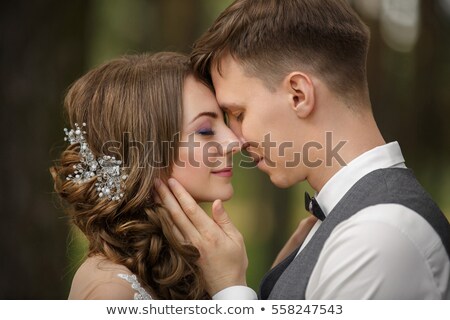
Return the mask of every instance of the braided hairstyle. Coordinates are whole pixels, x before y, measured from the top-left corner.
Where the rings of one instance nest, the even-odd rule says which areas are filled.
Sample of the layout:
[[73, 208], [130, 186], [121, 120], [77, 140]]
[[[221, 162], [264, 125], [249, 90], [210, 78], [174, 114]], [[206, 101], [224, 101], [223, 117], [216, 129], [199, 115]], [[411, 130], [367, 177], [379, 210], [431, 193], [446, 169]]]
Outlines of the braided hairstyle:
[[82, 184], [65, 178], [74, 172], [73, 166], [80, 163], [80, 144], [69, 145], [54, 166], [50, 168], [54, 181], [55, 192], [67, 203], [67, 212], [73, 223], [84, 233], [89, 243], [88, 256], [102, 254], [113, 262], [123, 265], [139, 277], [140, 282], [151, 288], [160, 299], [209, 299], [200, 268], [195, 264], [200, 254], [195, 247], [179, 243], [174, 235], [168, 211], [155, 200], [155, 179], [167, 179], [170, 175], [174, 158], [177, 154], [178, 134], [181, 130], [183, 85], [187, 76], [191, 74], [188, 58], [182, 54], [165, 52], [156, 54], [127, 55], [104, 64], [92, 70], [75, 82], [66, 94], [64, 105], [71, 128], [76, 123], [86, 123], [86, 139], [93, 154], [97, 157], [108, 155], [121, 159], [128, 175], [125, 185], [124, 197], [118, 200], [100, 199], [95, 185], [96, 177]]

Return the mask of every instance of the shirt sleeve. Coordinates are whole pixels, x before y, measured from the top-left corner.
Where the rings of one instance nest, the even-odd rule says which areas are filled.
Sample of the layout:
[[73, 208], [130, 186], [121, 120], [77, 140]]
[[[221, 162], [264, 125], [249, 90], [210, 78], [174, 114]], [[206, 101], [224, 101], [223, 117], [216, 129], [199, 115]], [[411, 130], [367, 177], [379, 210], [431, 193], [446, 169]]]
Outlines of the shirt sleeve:
[[244, 286], [233, 286], [224, 289], [215, 294], [212, 298], [214, 300], [258, 300], [257, 295], [254, 290], [248, 287]]
[[337, 226], [326, 242], [311, 276], [306, 293], [306, 298], [318, 300], [323, 299], [441, 299], [446, 285], [439, 285], [439, 273], [444, 273], [445, 264], [445, 253], [438, 253], [443, 250], [442, 242], [429, 224], [420, 216], [408, 208], [393, 204], [383, 204], [364, 209], [352, 217]]

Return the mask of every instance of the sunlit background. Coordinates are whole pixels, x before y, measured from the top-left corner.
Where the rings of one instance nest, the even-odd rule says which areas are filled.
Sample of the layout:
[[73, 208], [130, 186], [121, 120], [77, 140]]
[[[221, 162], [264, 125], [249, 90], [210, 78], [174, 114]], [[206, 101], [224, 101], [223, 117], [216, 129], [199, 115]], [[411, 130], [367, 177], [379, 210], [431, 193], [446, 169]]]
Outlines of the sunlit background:
[[[67, 86], [92, 67], [109, 59], [127, 53], [164, 50], [189, 52], [192, 43], [231, 1], [227, 0], [91, 0], [58, 1], [54, 0], [29, 1], [19, 0], [1, 4], [1, 109], [0, 126], [1, 130], [0, 231], [1, 236], [0, 251], [0, 299], [66, 299], [74, 270], [82, 258], [85, 250], [83, 239], [70, 229], [65, 216], [52, 192], [52, 182], [48, 169], [64, 145], [63, 134], [62, 100]], [[446, 214], [450, 213], [450, 28], [450, 0], [351, 0], [352, 4], [372, 30], [368, 70], [371, 95], [375, 115], [386, 141], [399, 141], [409, 166]], [[276, 254], [305, 213], [303, 206], [303, 190], [311, 191], [306, 183], [287, 190], [275, 189], [266, 176], [257, 170], [236, 169], [234, 177], [236, 196], [226, 206], [235, 223], [245, 236], [249, 258], [248, 282], [256, 291], [260, 280], [271, 264]]]

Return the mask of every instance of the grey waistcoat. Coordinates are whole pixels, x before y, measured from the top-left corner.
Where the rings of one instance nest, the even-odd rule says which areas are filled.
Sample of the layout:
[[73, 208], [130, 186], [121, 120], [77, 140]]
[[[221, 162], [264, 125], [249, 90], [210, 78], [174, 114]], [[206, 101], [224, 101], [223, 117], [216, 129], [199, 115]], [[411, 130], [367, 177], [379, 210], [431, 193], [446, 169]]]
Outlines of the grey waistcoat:
[[428, 194], [414, 176], [411, 170], [398, 168], [380, 169], [372, 172], [360, 179], [344, 196], [326, 218], [303, 250], [296, 256], [297, 249], [287, 258], [266, 274], [261, 283], [259, 295], [260, 299], [280, 299], [284, 300], [295, 299], [305, 299], [305, 293], [311, 275], [325, 242], [335, 227], [341, 222], [349, 218], [361, 210], [370, 206], [389, 203], [402, 205], [411, 209], [419, 214], [430, 224], [440, 237], [450, 258], [450, 227], [449, 222]]

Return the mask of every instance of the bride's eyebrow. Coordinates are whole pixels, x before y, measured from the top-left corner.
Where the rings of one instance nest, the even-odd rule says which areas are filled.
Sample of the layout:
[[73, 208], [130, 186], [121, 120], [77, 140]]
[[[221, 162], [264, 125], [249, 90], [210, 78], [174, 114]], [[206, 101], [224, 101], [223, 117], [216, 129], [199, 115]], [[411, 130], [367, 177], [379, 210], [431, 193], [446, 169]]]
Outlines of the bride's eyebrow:
[[207, 116], [213, 118], [213, 119], [217, 119], [218, 118], [218, 114], [215, 112], [204, 112], [200, 113], [191, 120], [190, 123], [194, 122], [197, 119], [203, 116]]

